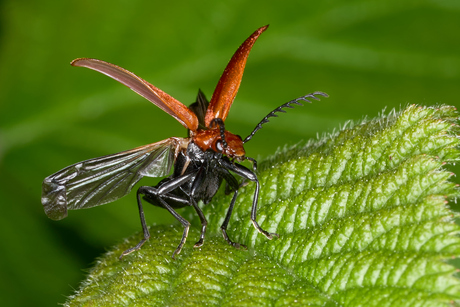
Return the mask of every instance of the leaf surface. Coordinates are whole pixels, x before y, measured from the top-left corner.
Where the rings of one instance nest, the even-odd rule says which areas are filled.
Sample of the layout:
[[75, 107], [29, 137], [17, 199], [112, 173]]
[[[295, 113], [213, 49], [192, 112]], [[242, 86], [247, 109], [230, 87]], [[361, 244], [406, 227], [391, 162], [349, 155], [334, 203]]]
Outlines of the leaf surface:
[[[281, 234], [279, 239], [268, 240], [254, 229], [249, 218], [254, 186], [249, 184], [242, 188], [235, 206], [228, 233], [233, 240], [248, 245], [248, 251], [234, 249], [223, 240], [219, 228], [224, 218], [231, 197], [221, 193], [203, 209], [210, 224], [204, 247], [193, 249], [193, 242], [199, 238], [198, 226], [190, 232], [184, 249], [175, 262], [170, 258], [181, 237], [181, 225], [151, 227], [151, 239], [137, 252], [117, 260], [122, 251], [136, 244], [141, 238], [140, 234], [115, 247], [100, 259], [75, 295], [69, 299], [67, 306], [117, 305], [136, 306], [280, 306], [448, 306], [460, 299], [460, 281], [453, 275], [457, 271], [447, 260], [460, 255], [459, 227], [453, 221], [455, 216], [446, 204], [460, 195], [458, 186], [448, 180], [452, 175], [443, 165], [459, 161], [458, 114], [453, 106], [421, 107], [412, 105], [400, 112], [392, 112], [372, 120], [362, 122], [316, 140], [283, 149], [260, 164], [258, 176], [262, 187], [259, 200], [258, 221], [265, 230]], [[194, 218], [193, 225], [199, 225], [199, 218]]]

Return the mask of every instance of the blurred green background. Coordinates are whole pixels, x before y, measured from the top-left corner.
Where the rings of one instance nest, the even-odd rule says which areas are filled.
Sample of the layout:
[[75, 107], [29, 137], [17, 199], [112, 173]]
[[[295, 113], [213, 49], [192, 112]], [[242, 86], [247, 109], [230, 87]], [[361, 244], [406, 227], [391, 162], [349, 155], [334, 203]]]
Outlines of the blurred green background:
[[[55, 306], [76, 289], [94, 260], [109, 247], [141, 229], [134, 193], [112, 204], [87, 210], [71, 211], [68, 218], [58, 222], [47, 219], [40, 202], [41, 182], [45, 177], [73, 163], [159, 141], [172, 136], [186, 136], [186, 131], [182, 126], [158, 108], [111, 79], [87, 69], [70, 67], [69, 62], [78, 57], [98, 58], [120, 65], [156, 85], [187, 105], [194, 101], [199, 87], [210, 97], [220, 75], [234, 51], [258, 27], [270, 23], [270, 28], [259, 38], [249, 58], [241, 88], [226, 123], [229, 131], [246, 136], [268, 112], [288, 100], [319, 90], [327, 92], [330, 98], [292, 110], [266, 125], [246, 147], [249, 156], [261, 158], [273, 153], [277, 147], [298, 142], [332, 130], [347, 121], [375, 117], [386, 107], [386, 111], [413, 103], [428, 105], [440, 103], [458, 106], [460, 78], [460, 2], [455, 0], [419, 1], [233, 1], [228, 3], [215, 1], [130, 1], [25, 1], [3, 0], [0, 4], [0, 235], [0, 301], [3, 306]], [[173, 223], [173, 218], [158, 208], [146, 207], [146, 218], [149, 223]], [[155, 180], [145, 179], [142, 184], [153, 184]]]

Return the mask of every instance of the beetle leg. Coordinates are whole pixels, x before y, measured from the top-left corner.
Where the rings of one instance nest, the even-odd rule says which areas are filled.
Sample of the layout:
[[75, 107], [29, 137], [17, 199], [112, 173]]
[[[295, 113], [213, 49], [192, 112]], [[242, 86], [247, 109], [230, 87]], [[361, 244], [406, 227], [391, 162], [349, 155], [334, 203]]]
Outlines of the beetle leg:
[[252, 207], [251, 212], [251, 220], [254, 226], [258, 231], [269, 239], [273, 239], [273, 236], [279, 237], [279, 234], [275, 233], [270, 233], [266, 231], [258, 224], [256, 220], [258, 200], [259, 195], [260, 185], [256, 174], [247, 168], [242, 165], [234, 163], [222, 159], [218, 161], [221, 165], [221, 166], [235, 173], [243, 178], [247, 179], [256, 183], [256, 188], [254, 194]]
[[246, 245], [235, 242], [230, 239], [227, 234], [227, 227], [233, 210], [236, 199], [238, 194], [238, 190], [235, 190], [234, 195], [231, 202], [229, 207], [225, 218], [224, 221], [221, 226], [221, 230], [224, 238], [228, 243], [229, 244], [234, 247], [237, 248], [247, 249]]
[[173, 253], [172, 258], [175, 259], [175, 255], [180, 253], [181, 250], [186, 241], [190, 225], [190, 223], [176, 212], [163, 198], [165, 194], [179, 187], [196, 175], [192, 173], [191, 174], [183, 175], [156, 187], [142, 186], [137, 190], [137, 197], [140, 217], [144, 235], [144, 238], [135, 246], [123, 252], [119, 259], [122, 259], [126, 255], [134, 251], [139, 250], [142, 246], [150, 237], [149, 231], [145, 221], [145, 218], [142, 206], [141, 195], [146, 195], [157, 200], [161, 206], [167, 210], [184, 226], [184, 230], [181, 241], [177, 248]]
[[161, 190], [154, 187], [143, 186], [139, 188], [138, 193], [145, 194], [152, 198], [156, 198], [161, 206], [167, 210], [183, 225], [184, 229], [182, 237], [180, 243], [176, 249], [173, 253], [172, 258], [175, 259], [175, 256], [180, 253], [181, 250], [186, 241], [190, 225], [190, 222], [189, 222], [175, 211], [162, 197], [161, 193], [158, 192]]
[[226, 180], [227, 183], [230, 188], [235, 190], [230, 204], [225, 217], [224, 221], [221, 226], [221, 230], [224, 238], [227, 242], [227, 243], [236, 248], [248, 249], [247, 248], [247, 246], [233, 241], [228, 237], [227, 230], [228, 224], [230, 220], [233, 209], [237, 198], [239, 185], [237, 180], [225, 169], [224, 168], [225, 172], [222, 173], [222, 177]]
[[190, 201], [192, 204], [200, 219], [201, 223], [201, 230], [200, 237], [199, 241], [194, 244], [194, 247], [197, 248], [202, 246], [204, 241], [207, 225], [208, 222], [207, 221], [202, 211], [199, 207], [196, 202], [192, 197], [190, 200]]
[[134, 251], [139, 250], [146, 241], [150, 238], [150, 234], [147, 226], [146, 223], [144, 214], [141, 199], [141, 194], [142, 194], [138, 188], [137, 195], [137, 199], [140, 217], [142, 227], [143, 231], [144, 237], [137, 245], [126, 250], [119, 256], [120, 261], [123, 257], [123, 256], [127, 255]]
[[207, 180], [204, 178], [205, 174], [204, 169], [205, 168], [201, 167], [196, 174], [194, 182], [190, 192], [189, 199], [190, 202], [194, 208], [200, 218], [201, 226], [200, 238], [194, 245], [195, 248], [200, 247], [202, 246], [204, 241], [208, 222], [201, 209], [195, 200], [195, 193], [197, 189], [201, 186], [204, 180]]

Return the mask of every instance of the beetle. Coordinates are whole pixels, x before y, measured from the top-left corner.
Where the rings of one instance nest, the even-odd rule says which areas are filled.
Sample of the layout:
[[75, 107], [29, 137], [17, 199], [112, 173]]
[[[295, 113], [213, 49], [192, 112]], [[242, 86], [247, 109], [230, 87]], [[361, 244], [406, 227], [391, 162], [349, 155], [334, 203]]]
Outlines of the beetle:
[[[173, 167], [173, 173], [162, 180], [155, 186], [140, 186], [137, 191], [137, 201], [143, 233], [143, 238], [139, 243], [123, 252], [119, 258], [139, 249], [151, 237], [145, 220], [142, 201], [161, 207], [169, 211], [184, 227], [181, 241], [173, 253], [172, 258], [179, 254], [186, 241], [190, 223], [174, 210], [190, 205], [194, 208], [201, 221], [201, 231], [199, 239], [193, 247], [203, 246], [207, 225], [207, 221], [198, 204], [199, 200], [208, 205], [224, 180], [233, 196], [221, 227], [224, 239], [231, 245], [237, 248], [246, 248], [245, 245], [232, 241], [227, 234], [227, 228], [235, 203], [240, 185], [234, 174], [246, 181], [252, 181], [256, 184], [251, 211], [251, 220], [255, 228], [269, 240], [279, 234], [269, 233], [258, 224], [256, 218], [258, 198], [260, 186], [256, 173], [257, 164], [256, 160], [245, 155], [244, 146], [270, 117], [277, 117], [276, 112], [285, 112], [284, 108], [293, 108], [293, 105], [302, 105], [300, 101], [312, 102], [308, 99], [320, 100], [317, 96], [328, 97], [324, 92], [315, 92], [290, 101], [280, 106], [268, 114], [245, 139], [226, 130], [224, 122], [239, 88], [248, 55], [255, 42], [268, 26], [264, 26], [258, 29], [247, 38], [234, 54], [224, 71], [209, 102], [200, 90], [196, 102], [188, 107], [151, 84], [125, 69], [101, 60], [86, 58], [79, 58], [71, 62], [72, 66], [84, 67], [100, 72], [125, 85], [154, 104], [173, 117], [190, 132], [187, 138], [173, 137], [151, 144], [114, 154], [88, 160], [71, 165], [44, 179], [42, 187], [42, 203], [49, 218], [59, 220], [67, 216], [67, 211], [92, 207], [112, 202], [128, 194], [136, 183], [143, 177], [163, 177], [168, 175]], [[252, 162], [252, 170], [238, 163], [245, 160]]]

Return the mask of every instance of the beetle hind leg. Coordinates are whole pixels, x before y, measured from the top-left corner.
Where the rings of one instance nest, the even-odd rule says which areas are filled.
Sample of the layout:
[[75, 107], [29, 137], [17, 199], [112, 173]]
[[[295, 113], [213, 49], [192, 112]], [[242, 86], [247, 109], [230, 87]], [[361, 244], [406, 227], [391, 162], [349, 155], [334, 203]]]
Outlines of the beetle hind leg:
[[150, 238], [150, 234], [147, 226], [146, 223], [144, 214], [141, 199], [141, 194], [143, 194], [141, 190], [142, 189], [138, 189], [137, 194], [137, 199], [139, 211], [144, 238], [135, 246], [130, 248], [126, 250], [120, 255], [119, 259], [121, 260], [124, 256], [129, 254], [140, 249], [145, 242]]
[[169, 198], [173, 199], [178, 202], [189, 203], [185, 200], [180, 198], [166, 193], [162, 194], [156, 187], [142, 186], [138, 189], [137, 193], [139, 209], [142, 227], [144, 232], [144, 238], [135, 246], [123, 252], [120, 259], [124, 256], [132, 252], [140, 249], [145, 242], [149, 239], [150, 235], [145, 220], [141, 202], [141, 195], [147, 196], [149, 202], [155, 201], [155, 204], [169, 211], [182, 225], [184, 229], [181, 240], [175, 251], [173, 253], [172, 258], [175, 259], [175, 256], [180, 253], [186, 241], [188, 234], [190, 226], [190, 222], [189, 222], [175, 211], [163, 198]]

